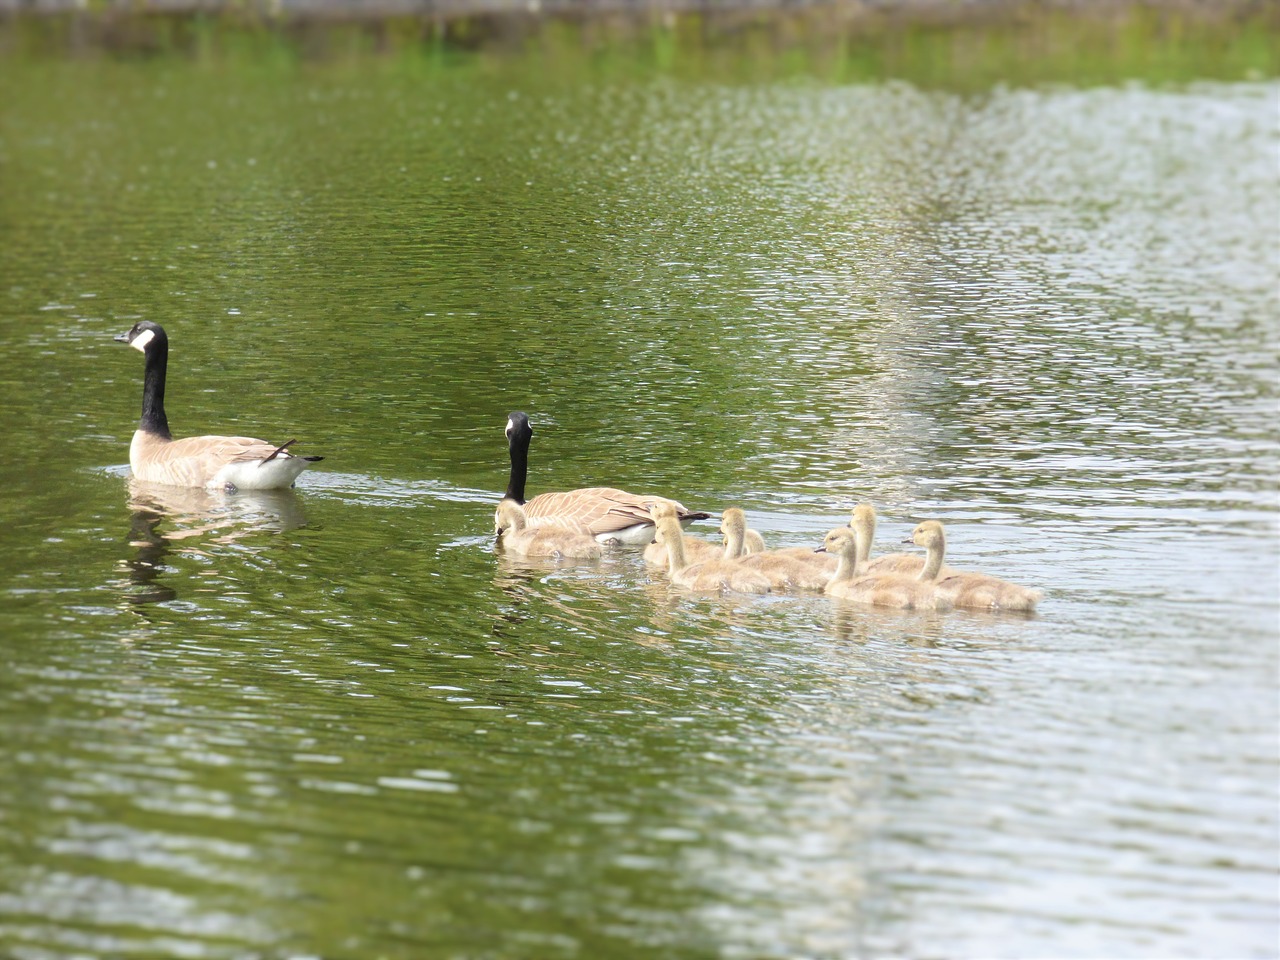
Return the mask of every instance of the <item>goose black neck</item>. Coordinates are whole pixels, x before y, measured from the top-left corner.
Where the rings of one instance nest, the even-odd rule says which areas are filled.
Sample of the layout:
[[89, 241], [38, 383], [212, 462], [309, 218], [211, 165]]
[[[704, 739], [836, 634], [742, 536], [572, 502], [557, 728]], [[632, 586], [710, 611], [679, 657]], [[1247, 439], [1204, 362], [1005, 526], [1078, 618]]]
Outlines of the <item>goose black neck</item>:
[[172, 438], [164, 408], [164, 397], [166, 380], [168, 347], [167, 340], [162, 337], [156, 337], [147, 347], [145, 351], [146, 360], [142, 411], [140, 423], [140, 429], [167, 439]]
[[528, 461], [528, 452], [531, 436], [531, 430], [526, 423], [515, 423], [509, 431], [510, 475], [505, 497], [522, 505], [526, 502], [525, 495]]

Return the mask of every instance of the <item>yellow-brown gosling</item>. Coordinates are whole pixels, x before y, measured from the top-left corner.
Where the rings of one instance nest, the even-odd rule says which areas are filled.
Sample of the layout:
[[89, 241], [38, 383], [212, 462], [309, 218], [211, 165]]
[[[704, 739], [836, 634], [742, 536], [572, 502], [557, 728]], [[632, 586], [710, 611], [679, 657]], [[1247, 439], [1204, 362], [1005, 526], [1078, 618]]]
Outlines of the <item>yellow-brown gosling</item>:
[[846, 526], [836, 528], [827, 534], [819, 550], [835, 554], [838, 558], [837, 571], [825, 588], [826, 595], [847, 599], [856, 603], [910, 610], [929, 610], [944, 611], [951, 608], [951, 603], [935, 591], [933, 584], [908, 575], [889, 573], [873, 575], [859, 575], [858, 562], [862, 549], [859, 532]]
[[921, 581], [932, 583], [939, 596], [945, 597], [957, 608], [988, 611], [1033, 612], [1042, 596], [1041, 591], [1020, 586], [993, 576], [944, 568], [946, 541], [944, 527], [939, 521], [930, 520], [919, 523], [912, 533], [912, 542], [925, 548], [927, 552], [924, 566], [920, 574]]
[[495, 523], [499, 542], [505, 552], [531, 557], [545, 557], [592, 560], [599, 559], [604, 551], [601, 544], [587, 534], [550, 525], [529, 528], [523, 508], [513, 501], [503, 500], [497, 508]]
[[760, 594], [770, 592], [769, 580], [755, 571], [744, 569], [735, 561], [716, 559], [691, 564], [685, 558], [683, 537], [678, 519], [672, 516], [664, 516], [657, 519], [656, 530], [656, 541], [667, 546], [669, 559], [669, 577], [673, 584], [696, 590], [731, 590], [739, 592]]

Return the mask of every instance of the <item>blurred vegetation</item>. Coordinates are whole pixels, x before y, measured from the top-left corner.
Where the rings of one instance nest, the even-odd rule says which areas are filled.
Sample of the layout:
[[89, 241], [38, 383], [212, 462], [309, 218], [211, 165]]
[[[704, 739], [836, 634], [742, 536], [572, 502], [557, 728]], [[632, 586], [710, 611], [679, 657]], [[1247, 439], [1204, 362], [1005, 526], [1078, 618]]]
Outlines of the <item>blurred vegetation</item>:
[[245, 4], [230, 5], [217, 12], [148, 12], [145, 7], [109, 7], [91, 2], [80, 12], [0, 15], [0, 56], [148, 57], [169, 56], [222, 61], [275, 59], [287, 62], [379, 58], [430, 65], [456, 58], [530, 56], [543, 59], [550, 70], [589, 63], [593, 71], [661, 71], [679, 75], [751, 79], [812, 74], [834, 82], [899, 78], [927, 86], [982, 87], [1001, 82], [1105, 83], [1128, 79], [1163, 82], [1197, 79], [1258, 79], [1280, 75], [1280, 4], [1101, 5], [1068, 7], [999, 2], [950, 6], [910, 4], [872, 10], [836, 6], [770, 11], [660, 11], [589, 15], [514, 13], [463, 15], [272, 16]]

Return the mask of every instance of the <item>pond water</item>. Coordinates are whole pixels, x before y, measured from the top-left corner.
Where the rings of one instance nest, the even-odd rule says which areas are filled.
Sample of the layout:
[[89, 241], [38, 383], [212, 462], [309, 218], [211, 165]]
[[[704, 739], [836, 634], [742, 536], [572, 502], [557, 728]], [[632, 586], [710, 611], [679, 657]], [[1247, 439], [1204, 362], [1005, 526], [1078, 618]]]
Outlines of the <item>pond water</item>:
[[[220, 60], [19, 57], [0, 67], [0, 398], [4, 411], [0, 512], [0, 952], [9, 957], [1275, 956], [1279, 931], [1280, 801], [1276, 384], [1279, 86], [1274, 80], [988, 87], [626, 70], [524, 57]], [[625, 550], [593, 565], [518, 563], [493, 552], [491, 511], [506, 482], [505, 416], [519, 408], [534, 420], [530, 492], [601, 483], [667, 494], [705, 511], [738, 504], [774, 545], [815, 544], [863, 498], [879, 506], [883, 551], [928, 516], [948, 523], [952, 561], [1045, 589], [1037, 617], [877, 613], [810, 597], [703, 597], [673, 589]], [[326, 456], [290, 493], [226, 497], [131, 485], [125, 461], [140, 402], [142, 358], [111, 340], [141, 317], [165, 324], [172, 342], [168, 410], [176, 434], [249, 433]]]

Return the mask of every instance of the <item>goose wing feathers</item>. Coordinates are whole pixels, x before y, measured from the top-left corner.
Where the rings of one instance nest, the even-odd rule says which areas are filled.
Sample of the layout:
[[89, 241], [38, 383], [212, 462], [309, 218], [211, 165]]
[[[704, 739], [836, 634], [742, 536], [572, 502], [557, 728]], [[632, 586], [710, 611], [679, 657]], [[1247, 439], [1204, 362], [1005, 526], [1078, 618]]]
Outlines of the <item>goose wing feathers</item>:
[[[142, 444], [148, 448], [142, 461], [132, 458], [138, 465], [134, 472], [139, 480], [185, 486], [202, 486], [208, 484], [228, 465], [267, 461], [279, 452], [278, 446], [257, 438], [220, 436], [201, 436], [168, 441], [143, 435]], [[280, 451], [276, 459], [291, 458], [287, 452]]]
[[707, 516], [690, 513], [681, 503], [663, 497], [639, 495], [611, 487], [588, 487], [565, 492], [542, 493], [523, 504], [530, 525], [549, 524], [596, 536], [615, 532], [639, 525], [653, 525], [651, 507], [658, 504], [671, 504], [682, 522]]

